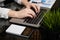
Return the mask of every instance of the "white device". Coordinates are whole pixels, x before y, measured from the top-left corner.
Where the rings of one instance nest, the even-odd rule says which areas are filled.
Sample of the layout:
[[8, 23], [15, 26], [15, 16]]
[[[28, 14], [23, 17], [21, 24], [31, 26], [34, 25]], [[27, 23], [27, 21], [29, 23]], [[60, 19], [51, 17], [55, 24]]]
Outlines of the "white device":
[[21, 35], [23, 31], [24, 31], [26, 27], [18, 25], [12, 24], [11, 24], [6, 31], [6, 33], [14, 34], [17, 35]]

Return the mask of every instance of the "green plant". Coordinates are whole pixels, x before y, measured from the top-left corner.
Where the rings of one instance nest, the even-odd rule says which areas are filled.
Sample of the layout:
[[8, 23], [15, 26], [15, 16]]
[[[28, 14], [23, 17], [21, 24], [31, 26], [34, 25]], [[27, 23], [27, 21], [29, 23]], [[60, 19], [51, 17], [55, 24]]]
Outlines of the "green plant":
[[58, 9], [56, 10], [47, 12], [44, 16], [43, 21], [42, 25], [43, 23], [43, 27], [44, 26], [48, 28], [50, 30], [56, 31], [60, 31], [60, 9]]

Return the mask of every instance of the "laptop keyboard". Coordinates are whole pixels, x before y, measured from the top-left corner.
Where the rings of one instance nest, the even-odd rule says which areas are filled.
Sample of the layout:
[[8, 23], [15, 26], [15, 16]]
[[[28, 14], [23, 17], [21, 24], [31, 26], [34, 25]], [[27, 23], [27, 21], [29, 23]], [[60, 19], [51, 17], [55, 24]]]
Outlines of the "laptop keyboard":
[[32, 24], [38, 24], [42, 18], [43, 14], [46, 10], [41, 9], [39, 13], [36, 13], [37, 17], [32, 19], [33, 18], [26, 18], [24, 22]]

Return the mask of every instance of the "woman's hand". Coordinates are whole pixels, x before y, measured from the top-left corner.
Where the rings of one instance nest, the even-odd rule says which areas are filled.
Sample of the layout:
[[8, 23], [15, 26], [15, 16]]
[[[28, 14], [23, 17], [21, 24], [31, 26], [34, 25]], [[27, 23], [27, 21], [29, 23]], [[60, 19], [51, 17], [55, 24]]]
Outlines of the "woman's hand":
[[9, 17], [21, 18], [30, 17], [31, 18], [35, 18], [36, 16], [36, 15], [33, 10], [29, 9], [30, 8], [26, 8], [24, 9], [23, 9], [19, 11], [14, 11], [10, 10], [9, 14], [8, 12]]
[[40, 10], [40, 6], [39, 8], [35, 3], [28, 3], [25, 5], [26, 7], [32, 9], [30, 8], [34, 8], [34, 9], [37, 14]]
[[28, 0], [21, 0], [23, 5], [27, 6], [25, 7], [32, 9], [30, 8], [34, 8], [36, 13], [40, 11], [40, 6], [37, 6], [37, 4], [28, 2]]

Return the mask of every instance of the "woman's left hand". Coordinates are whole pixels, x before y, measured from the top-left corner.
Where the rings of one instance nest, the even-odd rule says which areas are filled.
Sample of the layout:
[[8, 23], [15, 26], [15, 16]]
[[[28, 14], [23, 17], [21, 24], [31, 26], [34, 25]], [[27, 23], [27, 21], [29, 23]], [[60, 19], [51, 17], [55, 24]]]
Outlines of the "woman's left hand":
[[28, 2], [28, 0], [21, 0], [22, 4], [26, 6], [26, 7], [32, 9], [30, 8], [34, 8], [34, 9], [36, 13], [39, 12], [40, 12], [40, 6], [36, 5], [38, 4]]
[[36, 13], [40, 11], [40, 6], [36, 6], [38, 5], [34, 3], [28, 3], [30, 2], [26, 3], [25, 7], [26, 6], [28, 8], [34, 8], [34, 9]]

